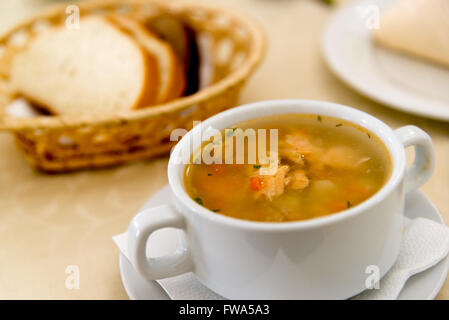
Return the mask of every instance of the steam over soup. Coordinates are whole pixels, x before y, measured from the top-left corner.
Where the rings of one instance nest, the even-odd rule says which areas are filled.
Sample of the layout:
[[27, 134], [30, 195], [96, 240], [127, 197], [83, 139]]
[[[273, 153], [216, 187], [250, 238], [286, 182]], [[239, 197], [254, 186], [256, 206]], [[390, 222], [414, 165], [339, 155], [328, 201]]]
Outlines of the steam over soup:
[[[223, 131], [220, 138], [215, 138], [208, 141], [193, 155], [191, 163], [186, 166], [184, 181], [188, 195], [201, 205], [219, 214], [241, 219], [266, 222], [283, 222], [303, 220], [329, 215], [357, 205], [374, 195], [390, 177], [391, 163], [388, 151], [378, 137], [362, 128], [342, 120], [325, 116], [311, 115], [294, 115], [290, 114], [260, 118], [237, 124], [232, 130]], [[258, 156], [254, 164], [249, 161], [256, 155], [256, 142], [262, 138], [260, 132], [254, 141], [243, 135], [249, 129], [266, 129], [266, 153], [273, 161], [269, 163], [262, 163]], [[237, 161], [239, 135], [244, 144], [245, 160], [243, 164]], [[270, 129], [277, 129], [277, 153], [271, 149], [270, 138], [275, 138], [275, 133], [270, 134]], [[226, 147], [233, 151], [231, 159], [232, 164], [226, 164]], [[205, 154], [211, 154], [216, 162], [203, 161]], [[268, 168], [272, 168], [270, 174], [266, 174]]]

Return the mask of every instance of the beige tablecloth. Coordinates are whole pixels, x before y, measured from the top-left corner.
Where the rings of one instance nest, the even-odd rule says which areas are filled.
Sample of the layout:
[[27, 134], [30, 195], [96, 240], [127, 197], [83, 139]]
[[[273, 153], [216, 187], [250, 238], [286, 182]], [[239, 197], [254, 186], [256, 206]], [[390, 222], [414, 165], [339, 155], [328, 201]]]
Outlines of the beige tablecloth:
[[[131, 218], [146, 199], [167, 183], [166, 173], [167, 157], [106, 170], [59, 175], [44, 175], [31, 170], [15, 146], [10, 134], [0, 134], [0, 299], [22, 298], [127, 299], [120, 278], [118, 264], [118, 251], [111, 240], [112, 236], [125, 230]], [[420, 126], [432, 136], [436, 150], [436, 170], [432, 178], [422, 189], [439, 208], [445, 219], [449, 222], [449, 124], [420, 118], [390, 109], [362, 96], [345, 85], [328, 70], [320, 54], [320, 35], [332, 9], [314, 0], [210, 0], [202, 2], [219, 4], [245, 12], [259, 18], [268, 32], [269, 48], [265, 62], [243, 91], [240, 102], [244, 103], [267, 99], [286, 98], [301, 98], [327, 100], [352, 106], [368, 112], [381, 119], [394, 128], [408, 124]], [[40, 8], [56, 1], [32, 0], [0, 1], [0, 31]], [[78, 265], [80, 273], [80, 288], [72, 290], [66, 288], [66, 268], [71, 265]], [[449, 299], [449, 282], [447, 280], [437, 298]]]

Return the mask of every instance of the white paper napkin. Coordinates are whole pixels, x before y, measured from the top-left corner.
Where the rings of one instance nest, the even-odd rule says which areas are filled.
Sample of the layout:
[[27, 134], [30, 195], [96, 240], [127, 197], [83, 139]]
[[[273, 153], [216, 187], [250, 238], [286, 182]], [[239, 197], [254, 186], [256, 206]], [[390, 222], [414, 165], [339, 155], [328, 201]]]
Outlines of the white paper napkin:
[[[352, 299], [374, 300], [385, 299], [397, 299], [408, 278], [414, 274], [421, 272], [433, 266], [446, 257], [449, 251], [449, 227], [424, 218], [419, 218], [412, 220], [405, 218], [404, 232], [399, 257], [388, 273], [380, 280], [379, 289], [368, 289]], [[200, 283], [193, 273], [189, 273], [178, 276], [157, 281], [164, 289], [172, 300], [216, 300], [224, 298], [215, 293]], [[127, 233], [114, 236], [113, 239], [123, 255], [128, 258], [128, 248]], [[158, 245], [157, 239], [152, 239], [150, 244], [154, 247]]]
[[[222, 300], [224, 298], [206, 287], [199, 281], [193, 273], [187, 273], [178, 276], [162, 279], [157, 281], [172, 300]], [[151, 245], [154, 247], [158, 247], [158, 243], [166, 248], [167, 246], [164, 242], [172, 240], [177, 237], [177, 236], [174, 230], [168, 230], [164, 235], [153, 234], [151, 241]], [[119, 248], [121, 253], [129, 260], [128, 249], [128, 237], [127, 232], [113, 237], [113, 240]]]

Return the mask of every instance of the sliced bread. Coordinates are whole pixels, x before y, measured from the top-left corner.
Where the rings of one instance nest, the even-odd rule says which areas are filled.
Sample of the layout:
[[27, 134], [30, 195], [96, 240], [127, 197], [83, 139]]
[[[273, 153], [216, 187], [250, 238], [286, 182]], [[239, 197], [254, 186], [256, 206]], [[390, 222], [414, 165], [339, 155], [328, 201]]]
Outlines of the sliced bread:
[[195, 93], [199, 88], [199, 54], [195, 31], [186, 23], [180, 19], [170, 14], [163, 14], [143, 20], [144, 25], [153, 32], [160, 38], [168, 42], [174, 50], [180, 60], [183, 62], [185, 75], [187, 80], [186, 87], [184, 95], [189, 95]]
[[380, 23], [380, 28], [374, 31], [374, 39], [380, 44], [392, 49], [396, 50], [442, 64], [449, 67], [449, 0], [398, 0], [381, 16]]
[[159, 70], [159, 79], [157, 103], [163, 103], [181, 96], [185, 89], [186, 81], [182, 64], [172, 48], [168, 43], [160, 39], [146, 28], [143, 24], [136, 20], [120, 15], [112, 15], [108, 17], [126, 32], [130, 34], [134, 39], [146, 49], [148, 53], [154, 57], [157, 62]]
[[94, 16], [81, 19], [79, 30], [69, 30], [64, 26], [56, 27], [39, 35], [29, 43], [28, 47], [13, 59], [10, 77], [12, 85], [21, 94], [39, 106], [54, 114], [73, 115], [90, 115], [122, 112], [156, 103], [158, 96], [158, 74], [155, 60], [136, 42], [105, 18]]

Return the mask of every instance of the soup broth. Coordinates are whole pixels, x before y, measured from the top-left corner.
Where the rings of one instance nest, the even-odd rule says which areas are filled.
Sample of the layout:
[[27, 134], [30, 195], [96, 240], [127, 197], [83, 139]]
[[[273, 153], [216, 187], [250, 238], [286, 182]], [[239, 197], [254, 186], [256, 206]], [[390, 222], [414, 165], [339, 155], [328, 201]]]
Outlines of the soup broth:
[[[377, 136], [363, 128], [339, 119], [316, 115], [295, 115], [290, 114], [258, 118], [235, 125], [232, 130], [223, 131], [220, 140], [208, 141], [193, 155], [191, 163], [186, 166], [184, 181], [188, 195], [201, 205], [219, 214], [241, 219], [265, 222], [284, 222], [310, 219], [329, 215], [356, 206], [372, 196], [383, 186], [390, 176], [391, 162], [387, 149]], [[237, 137], [242, 131], [235, 128], [248, 129], [267, 129], [267, 154], [277, 161], [271, 163], [273, 170], [268, 175], [261, 170], [269, 168], [271, 164], [261, 163], [257, 158], [255, 163], [249, 163], [250, 155], [255, 151], [250, 147], [256, 142], [244, 137], [245, 162], [241, 164], [236, 163], [236, 142], [233, 146], [233, 164], [226, 164], [225, 155], [226, 141], [237, 141]], [[223, 151], [221, 155], [217, 152], [211, 152], [221, 163], [208, 164], [203, 161], [198, 161], [198, 155], [202, 155], [207, 148], [214, 144]], [[278, 152], [270, 152], [270, 129], [277, 129]]]

